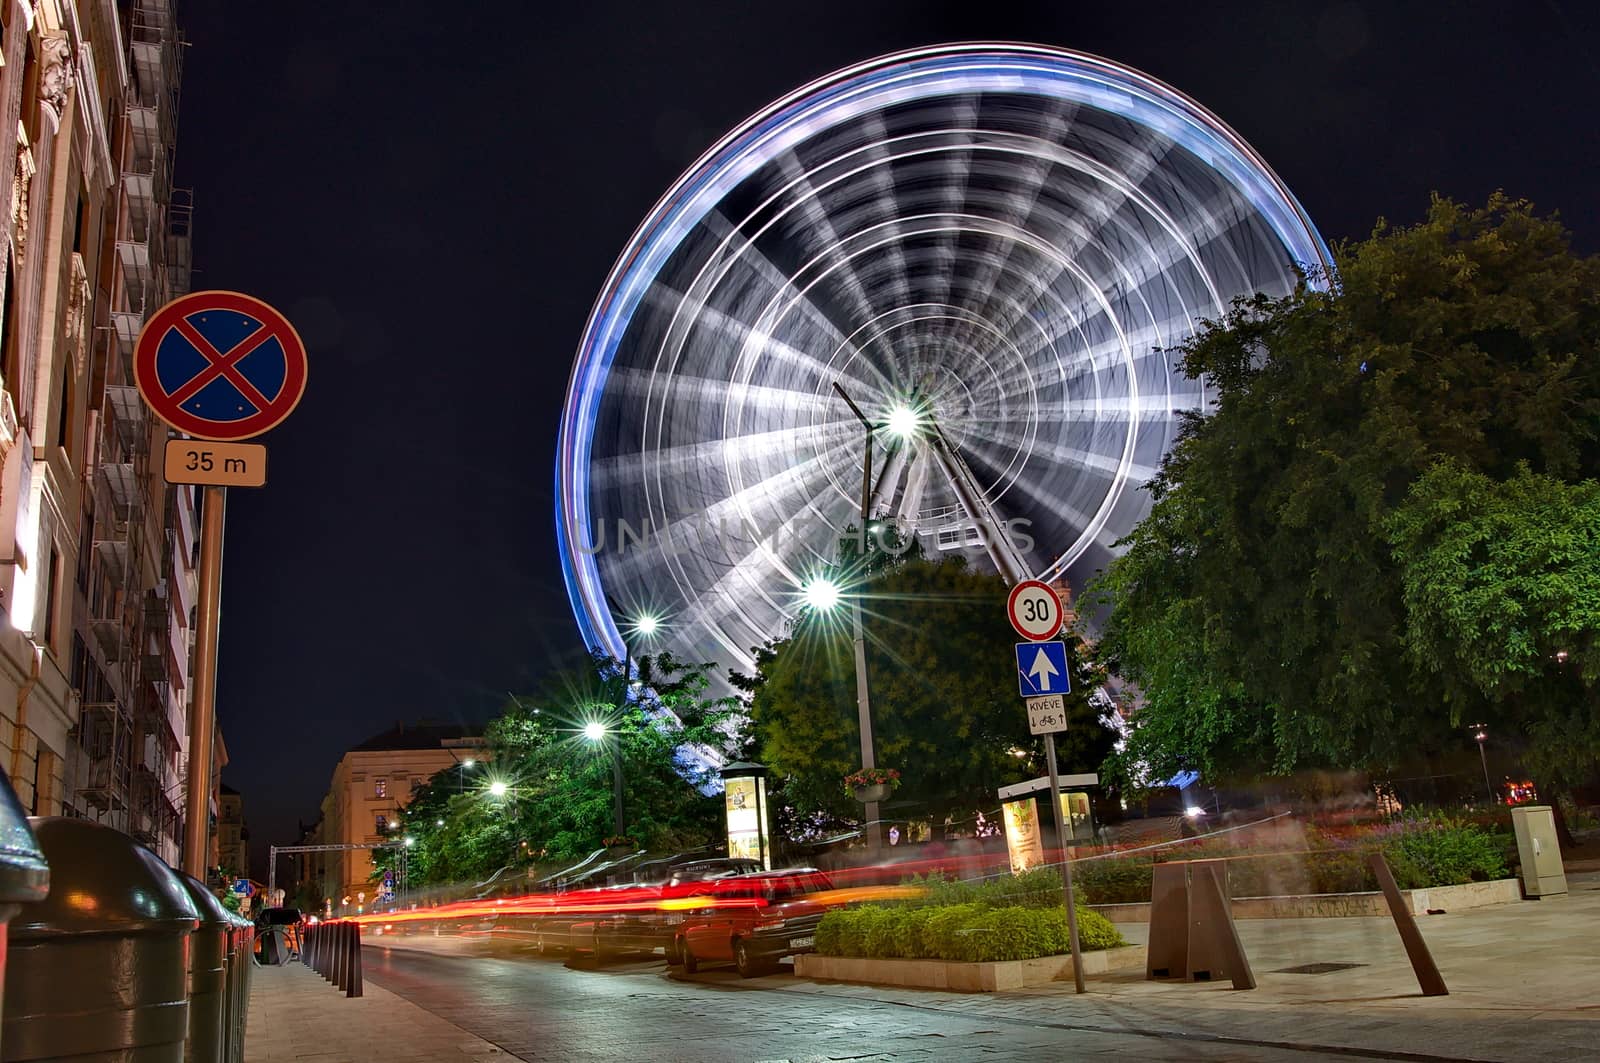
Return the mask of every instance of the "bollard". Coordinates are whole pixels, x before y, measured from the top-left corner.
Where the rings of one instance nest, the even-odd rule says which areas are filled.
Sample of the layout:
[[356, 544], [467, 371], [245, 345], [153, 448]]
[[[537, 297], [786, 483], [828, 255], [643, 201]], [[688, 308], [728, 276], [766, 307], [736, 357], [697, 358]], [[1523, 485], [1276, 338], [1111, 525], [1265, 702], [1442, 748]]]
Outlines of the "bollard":
[[7, 925], [21, 903], [41, 901], [47, 896], [49, 884], [49, 869], [29, 827], [28, 822], [4, 772], [0, 769], [0, 1014], [3, 1014], [3, 988], [6, 963]]
[[244, 917], [234, 916], [238, 934], [238, 944], [236, 948], [238, 979], [235, 989], [235, 1002], [230, 1017], [233, 1047], [229, 1063], [243, 1063], [251, 984], [255, 965], [253, 952], [254, 936], [254, 925]]
[[331, 943], [331, 968], [329, 980], [339, 989], [344, 989], [345, 967], [345, 949], [343, 945], [346, 932], [346, 924], [341, 922], [335, 924]]
[[228, 986], [227, 939], [235, 930], [230, 914], [215, 895], [199, 880], [183, 874], [181, 878], [200, 917], [199, 924], [191, 937], [189, 959], [190, 981], [188, 1034], [185, 1063], [223, 1063], [228, 1038], [224, 1015]]
[[362, 964], [360, 929], [360, 923], [351, 923], [349, 929], [349, 967], [346, 983], [346, 997], [350, 998], [363, 996]]
[[160, 859], [119, 831], [83, 820], [44, 817], [31, 823], [53, 877], [48, 899], [22, 907], [12, 926], [12, 951], [6, 975], [7, 1014], [4, 1019], [0, 1055], [8, 1063], [36, 1060], [138, 1060], [142, 1063], [179, 1063], [183, 1058], [190, 1011], [186, 995], [190, 938], [200, 918], [181, 880]]
[[237, 985], [240, 974], [238, 967], [240, 961], [249, 962], [248, 957], [241, 957], [238, 951], [239, 924], [234, 915], [224, 908], [225, 924], [222, 934], [224, 946], [224, 964], [225, 976], [222, 991], [222, 1003], [221, 1014], [223, 1038], [223, 1052], [222, 1059], [231, 1063], [235, 1059], [234, 1028], [234, 1011], [237, 1006]]

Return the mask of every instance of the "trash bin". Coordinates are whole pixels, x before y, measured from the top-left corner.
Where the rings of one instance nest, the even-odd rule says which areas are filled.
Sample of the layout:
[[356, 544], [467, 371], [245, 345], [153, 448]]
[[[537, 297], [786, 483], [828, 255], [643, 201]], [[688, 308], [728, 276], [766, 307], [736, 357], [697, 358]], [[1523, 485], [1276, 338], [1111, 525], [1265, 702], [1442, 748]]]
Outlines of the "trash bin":
[[3, 983], [7, 952], [7, 923], [17, 912], [19, 903], [42, 901], [48, 893], [49, 877], [48, 867], [21, 807], [4, 773], [0, 770], [0, 987]]
[[199, 916], [180, 878], [152, 853], [116, 830], [83, 820], [44, 817], [31, 823], [53, 878], [47, 899], [23, 906], [13, 921], [0, 1058], [10, 1063], [35, 1060], [137, 1060], [141, 1063], [181, 1063], [188, 1026], [187, 980], [190, 938]]
[[199, 923], [191, 938], [189, 957], [190, 976], [188, 1042], [185, 1058], [188, 1063], [223, 1063], [227, 1058], [227, 1031], [225, 1015], [228, 986], [229, 938], [236, 932], [231, 915], [216, 896], [199, 880], [187, 875], [180, 875], [199, 916]]

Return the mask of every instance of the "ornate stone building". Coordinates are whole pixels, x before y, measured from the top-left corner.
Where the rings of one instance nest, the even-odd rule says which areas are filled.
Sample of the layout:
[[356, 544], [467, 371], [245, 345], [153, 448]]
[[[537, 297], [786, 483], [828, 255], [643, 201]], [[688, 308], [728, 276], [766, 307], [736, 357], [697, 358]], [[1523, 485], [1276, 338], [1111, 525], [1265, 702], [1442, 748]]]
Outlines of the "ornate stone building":
[[131, 348], [147, 315], [188, 287], [189, 197], [171, 186], [182, 47], [171, 0], [0, 0], [0, 132], [0, 165], [13, 175], [9, 210], [0, 212], [0, 503], [0, 761], [29, 812], [88, 816], [129, 832], [175, 863], [185, 808], [182, 772], [194, 597], [195, 500], [190, 490], [169, 488], [149, 459], [168, 433], [147, 415], [132, 386]]

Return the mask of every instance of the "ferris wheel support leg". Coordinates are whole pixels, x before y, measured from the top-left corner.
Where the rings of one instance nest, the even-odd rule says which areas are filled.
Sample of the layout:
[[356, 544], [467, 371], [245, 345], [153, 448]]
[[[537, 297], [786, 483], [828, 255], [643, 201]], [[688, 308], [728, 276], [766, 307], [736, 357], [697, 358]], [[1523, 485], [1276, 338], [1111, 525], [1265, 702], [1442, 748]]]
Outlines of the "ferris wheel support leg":
[[882, 516], [889, 510], [898, 491], [906, 465], [906, 453], [908, 448], [897, 438], [890, 442], [883, 469], [872, 492], [868, 511], [869, 519]]
[[931, 445], [937, 459], [968, 516], [983, 534], [984, 547], [1000, 574], [1009, 582], [1014, 584], [1030, 577], [1029, 568], [1017, 550], [993, 506], [976, 487], [975, 480], [965, 461], [935, 425]]

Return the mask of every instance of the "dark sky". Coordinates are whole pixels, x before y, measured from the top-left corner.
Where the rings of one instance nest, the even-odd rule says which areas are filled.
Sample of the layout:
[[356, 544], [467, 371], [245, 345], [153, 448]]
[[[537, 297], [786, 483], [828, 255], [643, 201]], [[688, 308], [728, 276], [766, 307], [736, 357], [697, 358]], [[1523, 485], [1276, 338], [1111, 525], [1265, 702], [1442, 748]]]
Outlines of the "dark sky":
[[1590, 5], [1564, 2], [1129, 4], [975, 2], [581, 3], [288, 0], [253, 3], [190, 0], [179, 7], [187, 37], [177, 179], [196, 190], [195, 288], [241, 289], [285, 309], [310, 347], [310, 386], [298, 411], [269, 437], [269, 487], [234, 491], [229, 502], [219, 707], [231, 758], [225, 778], [243, 792], [263, 874], [266, 842], [292, 842], [296, 817], [311, 819], [341, 751], [400, 719], [483, 719], [504, 695], [580, 649], [553, 545], [553, 450], [568, 371], [593, 298], [632, 230], [665, 188], [714, 138], [789, 89], [855, 61], [914, 45], [977, 39], [1025, 40], [1093, 52], [1149, 72], [1199, 100], [1239, 131], [1280, 174], [1330, 241], [1367, 234], [1378, 215], [1415, 221], [1433, 190], [1476, 202], [1498, 187], [1562, 213], [1584, 251], [1600, 248], [1594, 181], [1600, 162], [1593, 107], [1600, 94], [1600, 20]]

